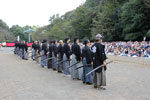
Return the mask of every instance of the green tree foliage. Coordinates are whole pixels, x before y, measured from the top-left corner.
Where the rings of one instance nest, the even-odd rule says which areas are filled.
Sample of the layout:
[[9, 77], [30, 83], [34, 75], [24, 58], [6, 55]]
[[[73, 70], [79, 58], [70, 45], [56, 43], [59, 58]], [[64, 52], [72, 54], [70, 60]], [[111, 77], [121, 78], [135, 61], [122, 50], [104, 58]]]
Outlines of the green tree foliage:
[[44, 38], [47, 39], [49, 38], [45, 38], [47, 37], [45, 33], [47, 28], [47, 26], [43, 26], [45, 27], [41, 27], [35, 30], [37, 31], [32, 34], [32, 39], [35, 40], [41, 40], [41, 42]]
[[[86, 39], [84, 38], [93, 39], [97, 33], [101, 33], [104, 37], [105, 42], [106, 41], [122, 41], [127, 40], [125, 41], [132, 40], [136, 40], [141, 41], [145, 35], [149, 41], [150, 37], [150, 11], [149, 0], [86, 0], [86, 2], [82, 5], [81, 5], [74, 10], [70, 11], [65, 14], [61, 16], [57, 14], [51, 17], [50, 18], [50, 24], [46, 26], [39, 28], [35, 34], [34, 34], [36, 38], [34, 39], [37, 39], [46, 38], [50, 40], [53, 39], [63, 39], [68, 36], [72, 38], [74, 37], [78, 37], [81, 39]], [[39, 38], [36, 36], [40, 36]]]
[[18, 25], [13, 25], [10, 29], [10, 31], [15, 37], [20, 36], [21, 41], [22, 40], [26, 40], [27, 42], [27, 35], [28, 34], [24, 33], [24, 28]]
[[12, 42], [16, 39], [15, 38], [9, 31], [9, 28], [7, 24], [1, 20], [0, 21], [0, 42], [4, 41], [2, 42], [6, 41], [4, 42]]
[[51, 24], [48, 26], [48, 30], [46, 32], [47, 36], [55, 39], [61, 39], [65, 37], [65, 34], [63, 30], [63, 21], [62, 16], [61, 18], [58, 14], [56, 15], [55, 15], [49, 18], [51, 19], [49, 20]]
[[126, 3], [122, 8], [121, 18], [121, 22], [123, 26], [123, 35], [125, 40], [142, 40], [145, 35], [146, 37], [146, 34], [150, 28], [150, 8], [146, 6], [145, 5], [143, 1], [144, 0], [130, 0], [130, 2]]
[[91, 37], [89, 25], [90, 25], [88, 18], [85, 13], [85, 9], [84, 5], [83, 5], [79, 7], [75, 10], [74, 15], [75, 15], [72, 21], [71, 20], [71, 24], [75, 31], [74, 36], [76, 36], [82, 39], [86, 37], [90, 38]]
[[7, 24], [0, 19], [0, 27], [4, 29], [9, 30], [9, 28]]
[[94, 37], [97, 33], [101, 33], [105, 38], [103, 38], [107, 41], [109, 41], [113, 40], [113, 34], [112, 34], [114, 30], [115, 20], [115, 13], [118, 3], [115, 1], [107, 1], [102, 5], [101, 6], [101, 10], [94, 19], [93, 21], [93, 25], [92, 29], [93, 35]]
[[[27, 26], [22, 27], [18, 25], [13, 25], [10, 29], [7, 24], [0, 19], [0, 41], [3, 41], [12, 42], [16, 41], [16, 38], [14, 37], [20, 36], [20, 39], [23, 40], [28, 41], [28, 33], [24, 31], [31, 29], [29, 30], [34, 30], [34, 31], [38, 30], [39, 26], [31, 26], [25, 25]], [[32, 32], [34, 34], [32, 31], [31, 35], [32, 37]]]
[[67, 36], [72, 38], [76, 35], [75, 30], [73, 27], [72, 22], [75, 16], [75, 15], [74, 11], [69, 11], [71, 12], [68, 12], [64, 15], [62, 16], [63, 22], [63, 29], [62, 27], [64, 34], [65, 32], [65, 38]]

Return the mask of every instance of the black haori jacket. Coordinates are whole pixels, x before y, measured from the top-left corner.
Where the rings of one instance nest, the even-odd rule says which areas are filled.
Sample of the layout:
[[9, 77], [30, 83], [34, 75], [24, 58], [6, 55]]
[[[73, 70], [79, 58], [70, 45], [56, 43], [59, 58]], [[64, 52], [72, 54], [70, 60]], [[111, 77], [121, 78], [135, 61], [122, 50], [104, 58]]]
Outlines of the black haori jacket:
[[26, 43], [24, 45], [24, 49], [27, 53], [28, 50], [28, 47]]
[[52, 51], [53, 45], [51, 44], [49, 44], [49, 50], [48, 48], [49, 52], [49, 57], [52, 57]]
[[92, 60], [93, 62], [92, 57], [92, 53], [89, 47], [87, 46], [85, 46], [82, 50], [82, 58], [84, 58], [85, 56], [87, 64], [91, 64]]
[[21, 43], [18, 43], [19, 51], [21, 48]]
[[35, 51], [35, 43], [34, 44], [33, 42], [32, 47]]
[[43, 49], [46, 56], [48, 51], [47, 48], [47, 43], [42, 43], [42, 51]]
[[34, 44], [34, 49], [36, 53], [38, 49], [38, 44]]
[[40, 55], [41, 49], [40, 44], [37, 44], [38, 55], [39, 53]]
[[58, 53], [61, 59], [63, 59], [63, 45], [60, 44], [58, 47]]
[[25, 44], [21, 43], [20, 47], [23, 51], [24, 49], [24, 45]]
[[53, 51], [55, 58], [57, 56], [58, 48], [56, 44], [53, 44], [52, 47], [52, 53]]
[[[93, 68], [96, 68], [103, 64], [103, 60], [104, 62], [107, 58], [105, 52], [104, 48], [105, 50], [105, 46], [100, 43], [96, 43], [92, 46], [91, 50], [92, 48], [93, 60]], [[95, 71], [100, 73], [101, 71], [102, 73], [102, 67], [98, 69]], [[104, 67], [106, 71], [106, 69], [108, 68]]]
[[69, 59], [71, 54], [71, 52], [70, 47], [68, 43], [65, 43], [63, 49], [64, 55], [65, 53], [68, 59]]
[[80, 60], [81, 56], [81, 51], [80, 46], [76, 43], [75, 42], [72, 46], [71, 51], [72, 49], [72, 54], [75, 54], [77, 61], [80, 61], [81, 59]]

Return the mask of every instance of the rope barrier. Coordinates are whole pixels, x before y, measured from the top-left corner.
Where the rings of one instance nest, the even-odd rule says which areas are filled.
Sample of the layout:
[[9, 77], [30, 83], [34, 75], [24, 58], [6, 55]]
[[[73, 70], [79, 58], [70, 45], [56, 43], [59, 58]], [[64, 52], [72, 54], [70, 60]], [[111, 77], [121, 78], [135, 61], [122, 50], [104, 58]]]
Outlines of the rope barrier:
[[150, 68], [150, 64], [144, 63], [144, 59], [141, 63], [137, 62], [137, 63], [129, 61], [119, 60], [115, 58], [115, 61], [114, 59], [110, 59], [108, 60], [113, 60], [115, 62], [120, 62], [133, 64], [145, 66], [149, 66]]

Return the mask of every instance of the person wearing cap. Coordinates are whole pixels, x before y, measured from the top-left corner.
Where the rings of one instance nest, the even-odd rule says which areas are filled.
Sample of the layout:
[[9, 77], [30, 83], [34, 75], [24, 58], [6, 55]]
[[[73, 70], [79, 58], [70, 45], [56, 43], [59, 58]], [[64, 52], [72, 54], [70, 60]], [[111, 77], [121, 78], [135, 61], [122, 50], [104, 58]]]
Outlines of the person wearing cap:
[[95, 38], [96, 42], [92, 47], [91, 50], [92, 48], [93, 58], [93, 67], [94, 69], [102, 65], [104, 65], [104, 66], [98, 69], [94, 72], [94, 76], [93, 80], [94, 88], [105, 90], [104, 86], [106, 86], [106, 72], [105, 74], [106, 68], [106, 61], [107, 57], [106, 57], [104, 49], [106, 49], [103, 47], [105, 46], [101, 44], [102, 42], [102, 36], [101, 34], [97, 34]]

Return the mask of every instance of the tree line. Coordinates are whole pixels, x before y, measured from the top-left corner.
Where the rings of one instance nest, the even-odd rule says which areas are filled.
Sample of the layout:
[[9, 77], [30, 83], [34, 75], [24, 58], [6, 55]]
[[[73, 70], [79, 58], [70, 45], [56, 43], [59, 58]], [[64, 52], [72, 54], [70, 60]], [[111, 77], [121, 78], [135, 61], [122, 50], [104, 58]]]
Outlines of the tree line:
[[104, 41], [142, 41], [144, 37], [147, 37], [147, 40], [150, 40], [150, 4], [149, 0], [86, 0], [86, 2], [78, 7], [74, 10], [70, 11], [65, 14], [61, 16], [58, 14], [56, 14], [50, 17], [49, 21], [49, 25], [44, 26], [39, 28], [33, 35], [34, 39], [39, 39], [39, 40], [43, 38], [52, 39], [63, 39], [67, 36], [71, 38], [75, 37], [75, 36], [80, 38], [80, 40], [88, 39], [93, 40], [95, 35], [95, 34], [100, 33], [104, 36]]
[[17, 36], [20, 36], [20, 40], [22, 41], [25, 40], [23, 41], [28, 41], [28, 33], [26, 32], [25, 31], [29, 29], [35, 30], [35, 32], [38, 27], [39, 26], [31, 26], [25, 25], [27, 26], [22, 27], [18, 25], [14, 25], [9, 28], [9, 27], [4, 21], [0, 19], [0, 42], [15, 42], [17, 40]]
[[14, 41], [15, 39], [15, 37], [9, 32], [9, 28], [7, 24], [0, 19], [0, 42], [6, 41], [7, 42], [10, 40]]
[[36, 31], [30, 35], [32, 35], [32, 40], [40, 40], [45, 39], [49, 40], [56, 39], [63, 39], [67, 37], [73, 38], [74, 37], [78, 37], [81, 41], [85, 39], [88, 39], [93, 40], [96, 34], [99, 33], [103, 35], [104, 37], [104, 41], [142, 41], [144, 37], [147, 37], [146, 40], [150, 40], [150, 1], [148, 0], [86, 0], [86, 2], [78, 7], [74, 10], [68, 12], [63, 15], [56, 14], [50, 17], [48, 25], [42, 27], [32, 26], [28, 26], [22, 27], [18, 25], [14, 25], [10, 28], [8, 27], [6, 23], [1, 20], [0, 21], [0, 41], [5, 40], [10, 41], [14, 40], [15, 37], [19, 35], [22, 41], [23, 40], [28, 40], [28, 34], [24, 32], [24, 31], [28, 29], [32, 29]]

